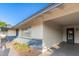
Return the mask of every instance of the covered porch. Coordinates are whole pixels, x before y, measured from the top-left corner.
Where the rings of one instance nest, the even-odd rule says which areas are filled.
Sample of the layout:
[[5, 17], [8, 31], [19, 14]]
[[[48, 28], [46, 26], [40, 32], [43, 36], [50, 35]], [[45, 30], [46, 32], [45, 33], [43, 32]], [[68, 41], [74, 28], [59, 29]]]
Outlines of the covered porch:
[[[49, 20], [44, 22], [44, 39], [43, 43], [44, 41], [44, 46], [46, 46], [48, 48], [56, 48], [51, 50], [56, 52], [54, 52], [54, 54], [53, 53], [53, 51], [51, 55], [54, 55], [56, 56], [61, 55], [59, 56], [65, 55], [63, 56], [68, 55], [68, 52], [70, 56], [71, 54], [71, 56], [75, 54], [75, 55], [79, 55], [79, 50], [78, 52], [79, 48], [78, 50], [79, 46], [79, 12], [74, 12], [76, 13], [73, 13], [59, 17], [58, 17], [54, 19]], [[72, 29], [73, 27], [73, 31], [71, 30], [68, 31], [68, 29]], [[64, 43], [60, 44], [62, 43], [60, 42], [66, 42]], [[67, 51], [72, 51], [70, 53]], [[75, 52], [72, 52], [73, 51]], [[62, 54], [63, 53], [65, 54]]]

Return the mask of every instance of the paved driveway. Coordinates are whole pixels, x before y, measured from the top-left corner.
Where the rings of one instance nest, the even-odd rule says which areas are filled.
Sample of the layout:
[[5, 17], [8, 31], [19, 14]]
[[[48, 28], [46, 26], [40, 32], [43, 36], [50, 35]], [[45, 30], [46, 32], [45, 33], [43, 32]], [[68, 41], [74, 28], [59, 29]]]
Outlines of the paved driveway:
[[59, 48], [58, 49], [54, 48], [50, 48], [54, 51], [49, 55], [52, 56], [79, 56], [79, 44], [75, 44], [73, 45], [69, 44], [62, 42], [64, 43], [59, 44]]

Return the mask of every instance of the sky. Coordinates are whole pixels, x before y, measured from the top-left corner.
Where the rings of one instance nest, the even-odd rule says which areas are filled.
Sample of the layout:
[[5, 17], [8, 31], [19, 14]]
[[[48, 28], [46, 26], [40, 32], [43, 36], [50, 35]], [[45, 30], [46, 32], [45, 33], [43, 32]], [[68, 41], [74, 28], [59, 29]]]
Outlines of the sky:
[[12, 25], [13, 26], [25, 19], [37, 12], [46, 7], [47, 6], [49, 5], [46, 3], [0, 3], [0, 21], [3, 21], [7, 23]]

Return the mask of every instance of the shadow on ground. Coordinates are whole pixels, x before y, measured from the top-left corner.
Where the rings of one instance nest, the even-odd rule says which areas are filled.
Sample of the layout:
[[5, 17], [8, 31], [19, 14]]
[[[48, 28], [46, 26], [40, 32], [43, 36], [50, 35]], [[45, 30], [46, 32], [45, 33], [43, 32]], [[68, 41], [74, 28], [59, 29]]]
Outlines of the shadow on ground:
[[52, 54], [49, 55], [52, 56], [79, 56], [79, 44], [73, 44], [75, 45], [64, 43], [66, 42], [62, 42], [62, 43], [58, 45], [60, 47], [58, 49], [54, 48], [50, 48], [53, 50]]

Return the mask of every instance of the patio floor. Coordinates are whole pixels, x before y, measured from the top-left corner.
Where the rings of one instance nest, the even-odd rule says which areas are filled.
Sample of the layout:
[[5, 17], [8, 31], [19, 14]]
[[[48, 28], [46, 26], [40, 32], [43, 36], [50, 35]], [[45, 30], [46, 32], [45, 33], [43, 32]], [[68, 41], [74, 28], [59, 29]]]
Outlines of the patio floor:
[[60, 43], [58, 46], [60, 47], [58, 49], [54, 48], [50, 48], [54, 51], [49, 55], [52, 56], [79, 56], [79, 44], [73, 44], [75, 45], [68, 44], [64, 42]]

